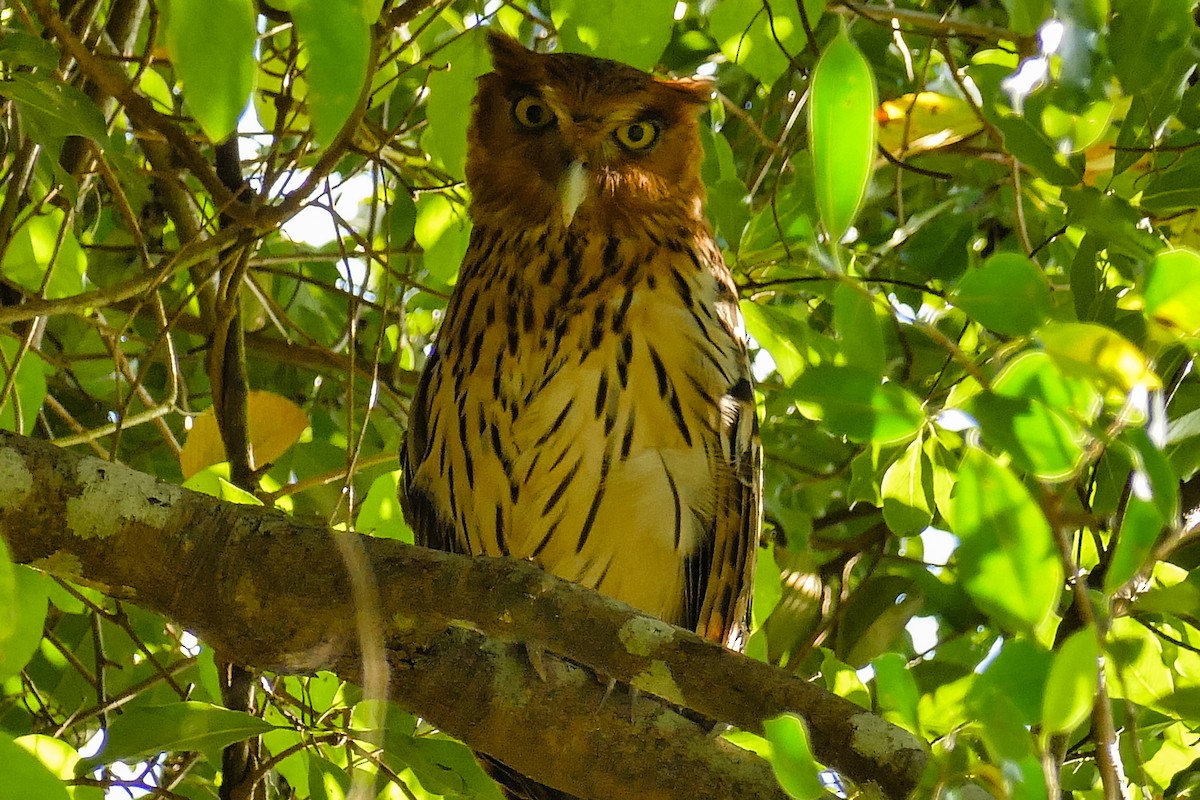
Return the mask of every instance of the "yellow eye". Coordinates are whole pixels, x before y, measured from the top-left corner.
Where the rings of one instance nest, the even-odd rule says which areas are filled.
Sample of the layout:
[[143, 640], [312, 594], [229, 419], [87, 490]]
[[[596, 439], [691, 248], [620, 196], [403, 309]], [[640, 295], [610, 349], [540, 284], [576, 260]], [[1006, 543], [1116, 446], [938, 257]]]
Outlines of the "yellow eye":
[[658, 126], [649, 121], [641, 121], [623, 125], [616, 129], [614, 136], [621, 145], [627, 149], [633, 151], [645, 150], [655, 142], [659, 132]]
[[555, 121], [555, 115], [544, 102], [535, 96], [524, 96], [517, 101], [513, 109], [514, 116], [519, 123], [526, 128], [535, 129], [543, 128]]

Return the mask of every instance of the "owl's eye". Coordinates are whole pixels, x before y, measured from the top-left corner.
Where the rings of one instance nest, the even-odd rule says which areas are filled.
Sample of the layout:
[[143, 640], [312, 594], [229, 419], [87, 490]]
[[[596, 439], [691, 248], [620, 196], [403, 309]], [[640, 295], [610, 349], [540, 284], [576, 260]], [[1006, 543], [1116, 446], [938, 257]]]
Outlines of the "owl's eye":
[[619, 143], [628, 150], [635, 151], [645, 150], [654, 143], [659, 133], [659, 127], [651, 121], [640, 121], [622, 125], [615, 130], [614, 136]]
[[513, 108], [514, 115], [518, 123], [527, 128], [536, 129], [544, 128], [555, 121], [555, 115], [544, 102], [535, 96], [524, 96], [517, 101]]

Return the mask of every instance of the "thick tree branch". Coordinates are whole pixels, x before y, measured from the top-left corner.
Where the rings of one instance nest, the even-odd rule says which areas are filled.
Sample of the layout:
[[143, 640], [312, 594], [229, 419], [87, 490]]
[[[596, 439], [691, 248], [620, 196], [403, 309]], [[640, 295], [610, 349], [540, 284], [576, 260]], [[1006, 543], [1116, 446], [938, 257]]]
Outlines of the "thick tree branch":
[[[458, 556], [303, 524], [276, 512], [219, 502], [111, 463], [65, 451], [35, 440], [0, 432], [0, 532], [17, 560], [77, 581], [89, 582], [176, 620], [222, 651], [259, 668], [283, 672], [328, 669], [357, 682], [364, 672], [352, 588], [356, 581], [345, 563], [363, 564], [373, 577], [391, 674], [390, 697], [467, 743], [543, 783], [567, 788], [583, 797], [711, 798], [783, 796], [766, 765], [676, 713], [672, 705], [710, 719], [758, 731], [764, 718], [792, 710], [808, 719], [818, 757], [856, 781], [876, 783], [890, 797], [903, 797], [915, 786], [927, 757], [923, 745], [911, 735], [836, 695], [551, 576], [524, 562]], [[604, 687], [594, 674], [613, 677], [642, 690], [631, 712], [629, 698], [604, 700]], [[548, 677], [543, 682], [516, 641], [545, 649]], [[339, 553], [348, 546], [361, 557], [346, 559]]]

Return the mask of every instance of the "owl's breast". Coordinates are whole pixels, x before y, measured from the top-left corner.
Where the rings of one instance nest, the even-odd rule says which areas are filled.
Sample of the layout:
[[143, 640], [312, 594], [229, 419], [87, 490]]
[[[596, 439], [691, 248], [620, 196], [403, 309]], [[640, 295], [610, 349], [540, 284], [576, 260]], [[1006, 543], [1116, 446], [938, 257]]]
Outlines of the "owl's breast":
[[588, 242], [567, 239], [490, 247], [486, 261], [469, 262], [443, 330], [447, 379], [439, 398], [452, 446], [443, 469], [425, 476], [453, 497], [458, 533], [466, 551], [533, 559], [560, 577], [577, 581], [670, 621], [683, 622], [687, 561], [711, 535], [717, 490], [732, 478], [721, 457], [721, 399], [744, 374], [744, 345], [721, 320], [714, 274], [681, 243], [674, 247], [610, 237]]

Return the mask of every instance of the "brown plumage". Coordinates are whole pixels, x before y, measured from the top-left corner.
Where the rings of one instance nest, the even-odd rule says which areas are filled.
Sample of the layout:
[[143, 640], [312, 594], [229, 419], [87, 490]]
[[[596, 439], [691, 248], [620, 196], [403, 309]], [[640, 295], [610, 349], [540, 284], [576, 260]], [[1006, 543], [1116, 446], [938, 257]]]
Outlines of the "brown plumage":
[[[460, 275], [414, 400], [404, 451], [402, 501], [419, 543], [450, 551], [531, 559], [546, 569], [739, 650], [745, 638], [759, 521], [761, 457], [743, 328], [734, 285], [704, 215], [697, 120], [711, 89], [703, 81], [663, 81], [616, 62], [572, 54], [534, 54], [506, 36], [489, 36], [495, 71], [481, 77], [470, 130], [467, 175], [474, 229]], [[541, 787], [524, 787], [530, 797], [550, 797]]]

